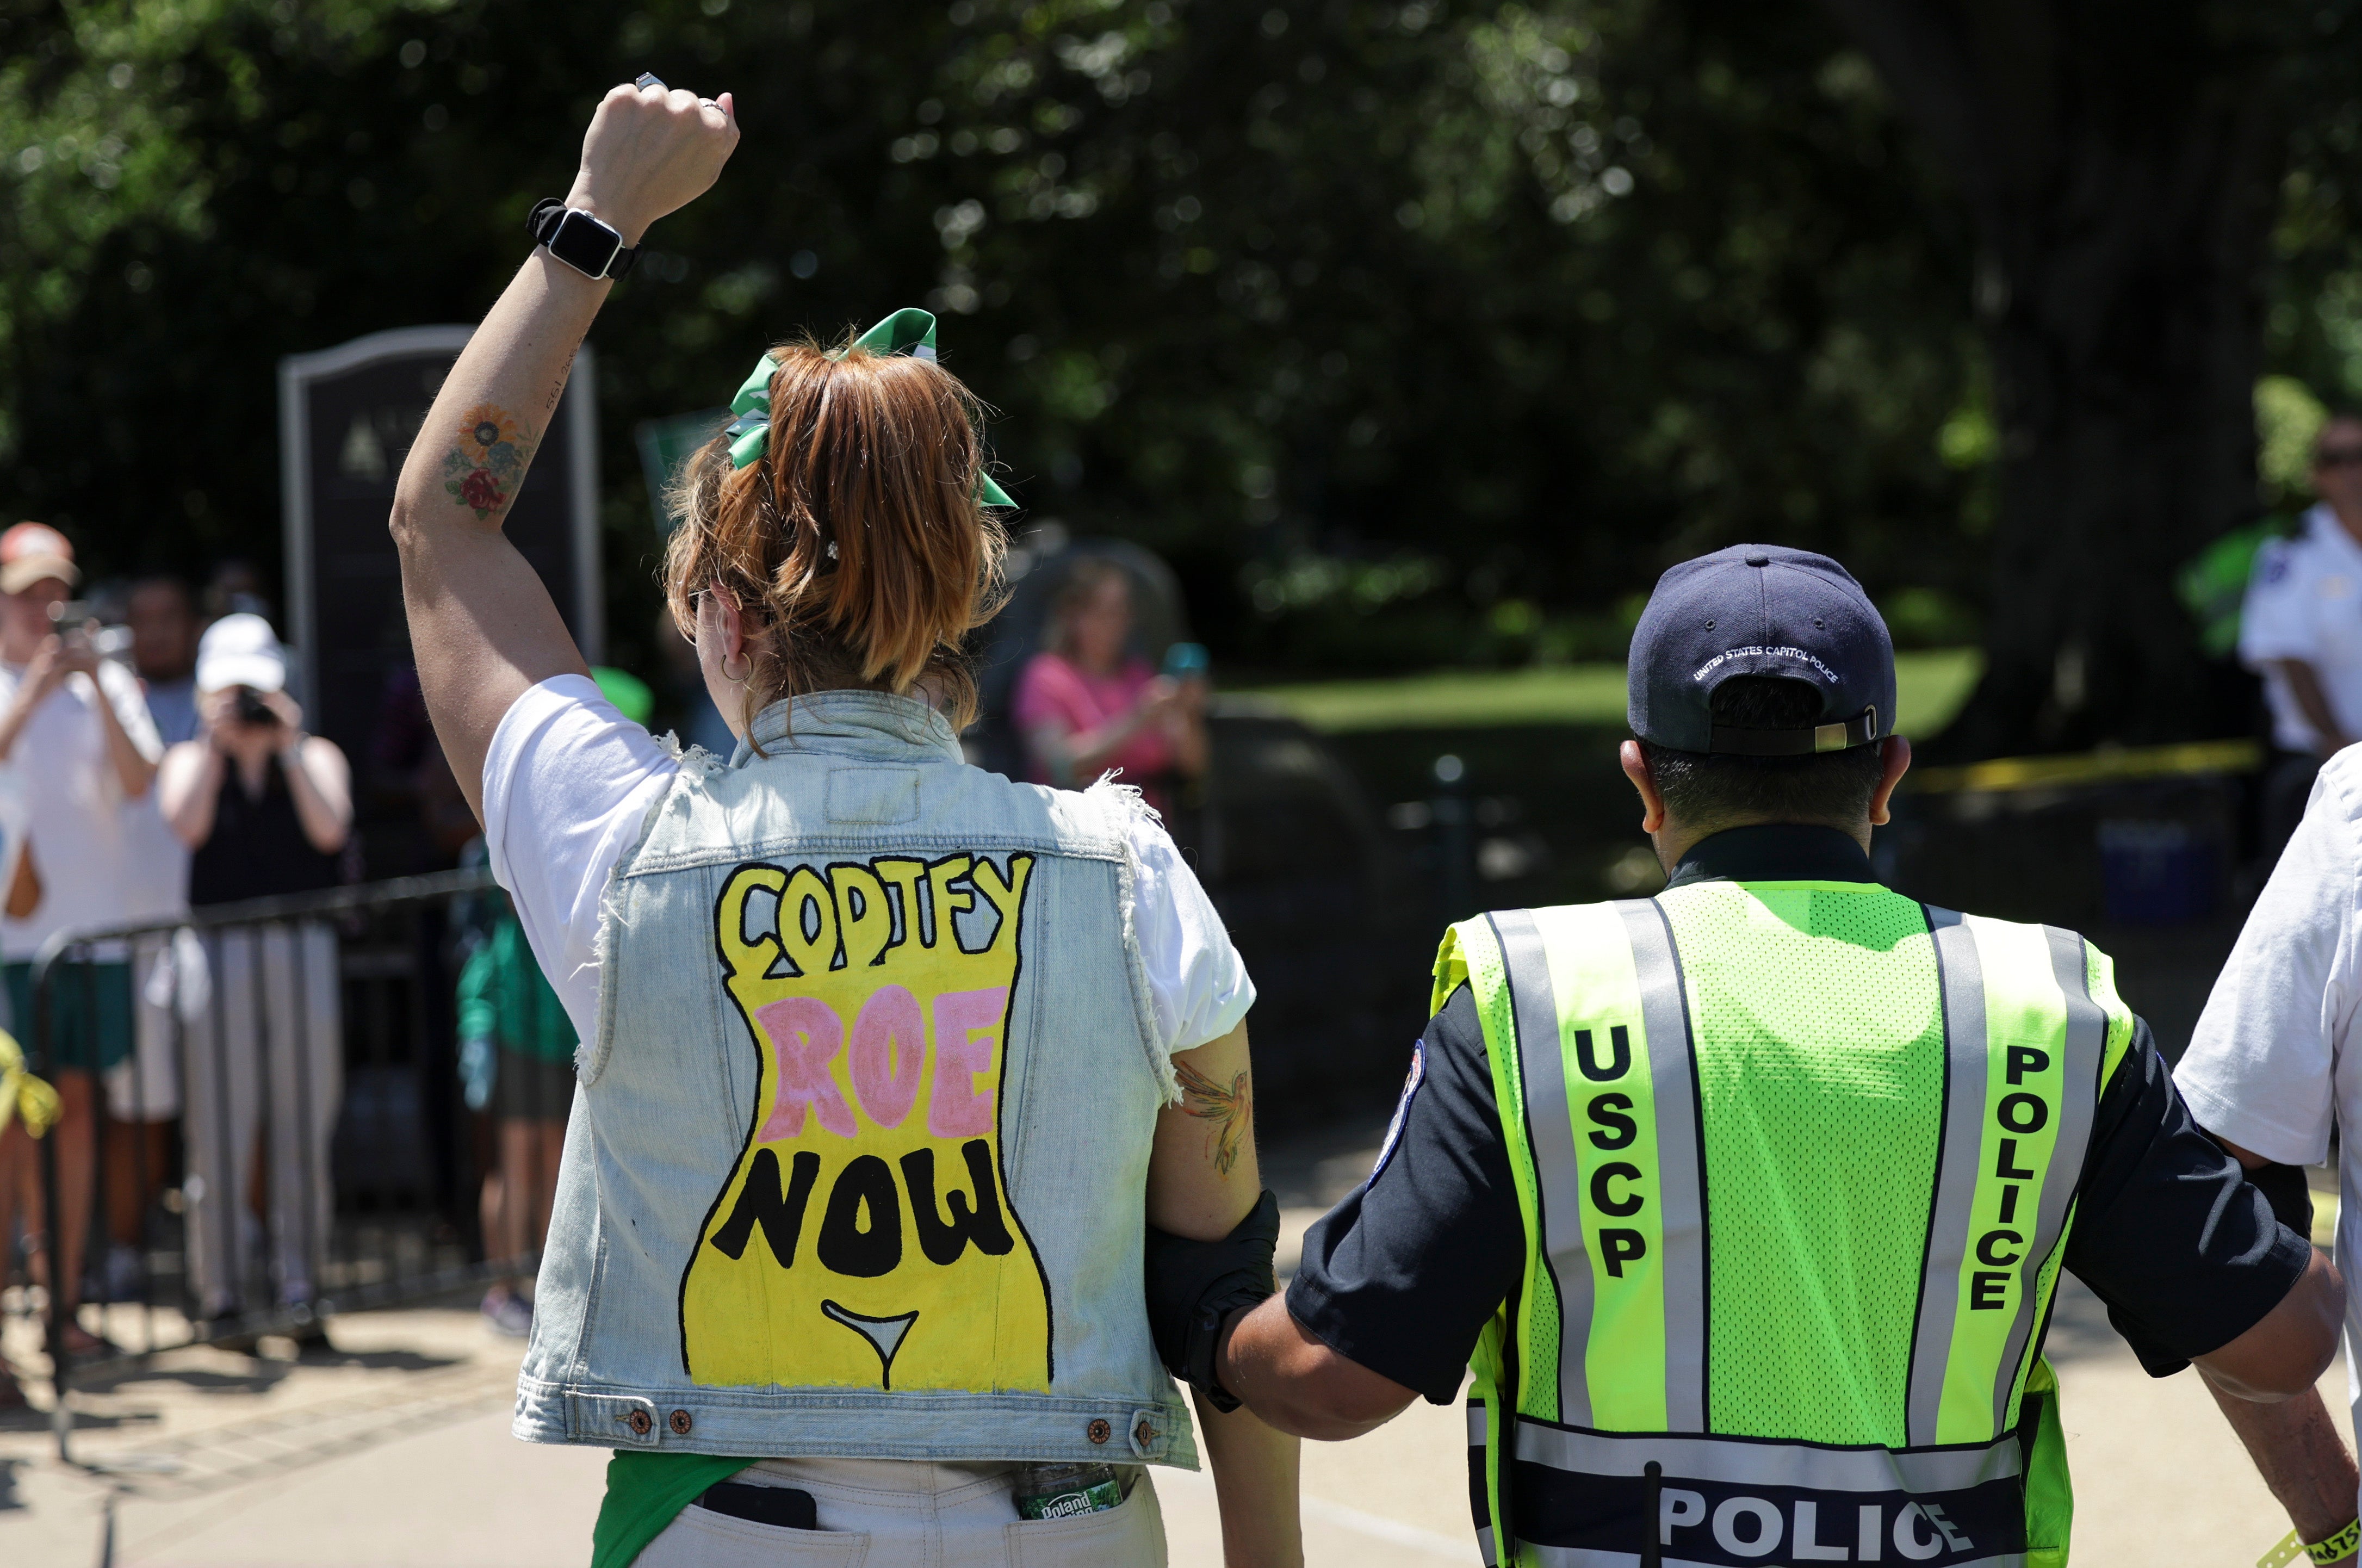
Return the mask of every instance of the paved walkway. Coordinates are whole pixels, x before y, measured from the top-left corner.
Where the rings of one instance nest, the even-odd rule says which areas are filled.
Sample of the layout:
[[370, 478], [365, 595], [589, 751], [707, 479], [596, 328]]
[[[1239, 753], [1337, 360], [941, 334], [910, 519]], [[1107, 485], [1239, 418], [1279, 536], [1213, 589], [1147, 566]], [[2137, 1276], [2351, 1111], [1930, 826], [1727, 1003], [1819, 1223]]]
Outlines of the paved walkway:
[[[581, 1568], [602, 1485], [604, 1452], [526, 1446], [506, 1433], [519, 1342], [494, 1337], [469, 1309], [447, 1309], [349, 1315], [333, 1325], [334, 1351], [290, 1360], [195, 1350], [174, 1352], [76, 1397], [75, 1466], [60, 1463], [45, 1416], [0, 1417], [0, 1565], [69, 1568], [96, 1563], [111, 1515], [116, 1563], [160, 1568]], [[2052, 1330], [2079, 1495], [2077, 1568], [2118, 1568], [2167, 1563], [2246, 1568], [2287, 1528], [2193, 1374], [2152, 1382], [2107, 1328], [2097, 1301], [2070, 1286]], [[1306, 1547], [1312, 1568], [1402, 1568], [1477, 1562], [1467, 1524], [1464, 1432], [1460, 1410], [1418, 1405], [1381, 1430], [1349, 1444], [1307, 1444], [1304, 1465]], [[1366, 1169], [1365, 1133], [1293, 1146], [1271, 1172], [1290, 1203], [1291, 1242], [1319, 1199]], [[1174, 1568], [1216, 1568], [1221, 1557], [1211, 1484], [1202, 1477], [1159, 1470]], [[27, 1324], [10, 1323], [6, 1350], [22, 1366], [30, 1349]], [[2343, 1408], [2343, 1376], [2332, 1376], [2332, 1405]]]
[[[507, 1407], [518, 1351], [459, 1309], [348, 1316], [335, 1326], [336, 1352], [294, 1362], [182, 1351], [86, 1397], [74, 1452], [89, 1469], [60, 1465], [44, 1420], [0, 1425], [0, 1563], [80, 1568], [95, 1562], [111, 1501], [117, 1564], [194, 1568], [581, 1568], [602, 1484], [603, 1452], [525, 1446], [507, 1436]], [[2173, 1563], [2246, 1568], [2285, 1528], [2192, 1374], [2153, 1383], [2109, 1337], [2095, 1303], [2083, 1297], [2056, 1332], [2080, 1502], [2074, 1561], [2082, 1568]], [[1477, 1561], [1467, 1533], [1462, 1429], [1458, 1411], [1422, 1406], [1355, 1443], [1306, 1447], [1307, 1560], [1317, 1568], [1405, 1568]], [[1175, 1568], [1214, 1568], [1221, 1561], [1211, 1484], [1202, 1477], [1158, 1471]]]

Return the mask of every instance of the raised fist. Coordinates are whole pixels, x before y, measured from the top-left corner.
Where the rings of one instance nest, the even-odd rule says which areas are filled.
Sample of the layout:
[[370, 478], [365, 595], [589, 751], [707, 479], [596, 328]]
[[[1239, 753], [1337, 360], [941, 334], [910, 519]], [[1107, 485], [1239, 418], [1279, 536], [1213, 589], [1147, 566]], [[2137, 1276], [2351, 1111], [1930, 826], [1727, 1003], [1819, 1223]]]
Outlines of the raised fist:
[[730, 93], [708, 101], [685, 89], [624, 85], [612, 89], [598, 108], [585, 137], [580, 169], [566, 204], [585, 209], [619, 230], [626, 246], [637, 246], [649, 225], [693, 200], [712, 186], [740, 138]]

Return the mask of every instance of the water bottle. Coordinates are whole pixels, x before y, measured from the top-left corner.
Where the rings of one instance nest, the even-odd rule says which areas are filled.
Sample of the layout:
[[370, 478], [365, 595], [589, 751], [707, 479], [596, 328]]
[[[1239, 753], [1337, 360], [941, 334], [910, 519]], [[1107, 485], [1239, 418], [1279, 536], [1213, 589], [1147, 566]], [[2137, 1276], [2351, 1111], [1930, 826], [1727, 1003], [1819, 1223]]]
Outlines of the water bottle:
[[1111, 1467], [1098, 1463], [1043, 1463], [1022, 1466], [1015, 1475], [1013, 1492], [1019, 1518], [1029, 1520], [1057, 1519], [1117, 1507], [1123, 1501], [1120, 1485]]

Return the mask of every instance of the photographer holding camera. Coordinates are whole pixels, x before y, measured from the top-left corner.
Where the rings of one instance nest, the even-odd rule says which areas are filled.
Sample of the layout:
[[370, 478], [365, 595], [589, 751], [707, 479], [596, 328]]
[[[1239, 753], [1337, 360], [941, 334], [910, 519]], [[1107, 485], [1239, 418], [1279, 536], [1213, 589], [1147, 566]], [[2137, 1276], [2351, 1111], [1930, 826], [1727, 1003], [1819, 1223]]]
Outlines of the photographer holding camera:
[[[242, 1203], [255, 1168], [260, 1126], [268, 1125], [271, 1279], [281, 1306], [309, 1301], [329, 1225], [328, 1144], [341, 1092], [340, 1011], [335, 932], [324, 921], [224, 929], [204, 944], [218, 1006], [196, 1009], [186, 1088], [192, 1267], [205, 1312], [216, 1318], [238, 1311], [253, 1261]], [[244, 612], [222, 617], [204, 633], [196, 663], [201, 735], [167, 752], [159, 784], [165, 820], [191, 851], [188, 901], [193, 908], [326, 889], [337, 883], [352, 818], [349, 763], [337, 745], [302, 730], [302, 712], [285, 691], [286, 656], [266, 620]]]
[[[25, 846], [0, 900], [0, 976], [5, 976], [7, 1011], [38, 1072], [52, 1079], [62, 1101], [56, 1154], [63, 1256], [49, 1276], [68, 1307], [65, 1354], [94, 1349], [97, 1339], [72, 1320], [94, 1181], [95, 1078], [127, 1057], [133, 1042], [130, 966], [122, 945], [101, 946], [85, 961], [65, 966], [53, 985], [47, 1040], [33, 1031], [31, 963], [45, 940], [61, 930], [119, 923], [130, 915], [131, 868], [122, 808], [149, 790], [160, 749], [135, 678], [121, 666], [97, 657], [84, 617], [67, 602], [81, 575], [69, 541], [47, 525], [21, 522], [0, 535], [0, 764], [17, 776], [25, 806]], [[45, 1213], [33, 1166], [21, 1127], [10, 1127], [0, 1144], [0, 1235], [18, 1201], [35, 1217]], [[14, 1402], [5, 1370], [0, 1370], [0, 1406]]]

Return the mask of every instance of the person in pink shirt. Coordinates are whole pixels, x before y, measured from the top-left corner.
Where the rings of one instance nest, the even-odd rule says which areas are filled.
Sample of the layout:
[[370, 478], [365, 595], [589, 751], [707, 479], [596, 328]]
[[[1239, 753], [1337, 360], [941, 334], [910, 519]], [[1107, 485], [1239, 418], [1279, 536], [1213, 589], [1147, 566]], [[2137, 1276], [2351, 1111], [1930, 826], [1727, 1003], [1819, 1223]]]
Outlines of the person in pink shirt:
[[1133, 621], [1129, 575], [1112, 561], [1086, 558], [1074, 567], [1053, 600], [1048, 648], [1031, 658], [1018, 682], [1012, 709], [1016, 726], [1024, 738], [1032, 779], [1063, 788], [1082, 789], [1109, 768], [1120, 769], [1123, 782], [1140, 786], [1148, 803], [1168, 815], [1177, 802], [1178, 784], [1202, 776], [1207, 767], [1204, 681], [1156, 675], [1143, 659], [1125, 653]]

